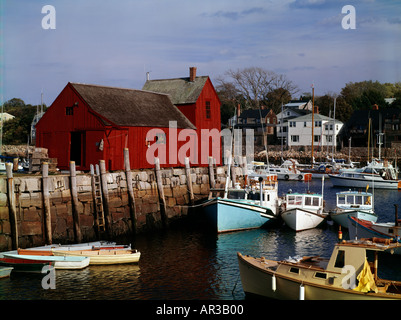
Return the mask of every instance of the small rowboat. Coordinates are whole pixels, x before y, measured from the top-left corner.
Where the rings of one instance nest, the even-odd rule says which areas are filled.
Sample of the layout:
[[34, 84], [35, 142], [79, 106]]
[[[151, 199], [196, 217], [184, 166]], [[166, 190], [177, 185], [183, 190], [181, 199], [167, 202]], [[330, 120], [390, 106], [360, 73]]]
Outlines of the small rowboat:
[[5, 266], [12, 267], [14, 272], [17, 272], [42, 273], [43, 267], [47, 266], [54, 267], [55, 262], [53, 261], [48, 261], [28, 259], [14, 258], [9, 258], [4, 256], [4, 253], [3, 256], [0, 260], [0, 264]]
[[[114, 242], [98, 241], [93, 242], [83, 243], [76, 244], [66, 245], [55, 244], [36, 247], [24, 249], [22, 250], [29, 250], [29, 251], [33, 250], [39, 252], [43, 252], [47, 251], [48, 255], [52, 255], [50, 251], [54, 249], [57, 250], [66, 250], [64, 251], [76, 250], [80, 251], [85, 250], [101, 250], [105, 249], [106, 250], [123, 249], [128, 250], [126, 249], [131, 249], [131, 245], [119, 245]], [[33, 253], [28, 253], [31, 254]]]
[[136, 250], [114, 250], [83, 250], [79, 251], [75, 250], [71, 251], [60, 250], [56, 250], [52, 250], [54, 256], [82, 256], [90, 258], [90, 265], [100, 265], [119, 264], [134, 263], [138, 263], [140, 258], [140, 253]]
[[54, 256], [36, 255], [20, 254], [22, 253], [16, 254], [12, 254], [4, 253], [3, 256], [7, 258], [32, 260], [48, 262], [54, 262], [55, 269], [83, 269], [89, 265], [90, 259], [86, 257], [66, 256]]
[[11, 272], [14, 269], [11, 267], [0, 267], [0, 278], [4, 278], [9, 277]]

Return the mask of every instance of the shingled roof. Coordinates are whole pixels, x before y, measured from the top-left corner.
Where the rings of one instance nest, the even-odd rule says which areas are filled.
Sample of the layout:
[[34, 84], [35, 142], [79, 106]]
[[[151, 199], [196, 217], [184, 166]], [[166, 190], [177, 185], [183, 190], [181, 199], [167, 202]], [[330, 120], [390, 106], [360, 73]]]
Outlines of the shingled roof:
[[120, 126], [137, 126], [160, 127], [169, 127], [169, 121], [177, 121], [177, 128], [187, 128], [196, 129], [193, 125], [171, 102], [168, 95], [138, 90], [86, 84], [70, 83], [77, 92], [86, 102], [93, 111], [109, 121], [113, 124]]
[[167, 79], [153, 80], [147, 80], [142, 89], [143, 90], [160, 93], [168, 94], [171, 100], [174, 105], [187, 104], [192, 104], [196, 102], [200, 94], [206, 83], [208, 76], [200, 76], [196, 77], [194, 81], [190, 81], [190, 77], [182, 78]]

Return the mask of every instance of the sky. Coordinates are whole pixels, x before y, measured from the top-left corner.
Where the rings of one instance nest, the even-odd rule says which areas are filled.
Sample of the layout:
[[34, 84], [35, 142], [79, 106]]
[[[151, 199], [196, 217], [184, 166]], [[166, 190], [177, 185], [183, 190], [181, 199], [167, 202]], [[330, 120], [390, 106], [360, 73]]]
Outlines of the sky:
[[[27, 104], [40, 104], [42, 92], [44, 103], [49, 106], [69, 82], [75, 82], [138, 89], [142, 89], [148, 71], [151, 79], [187, 77], [191, 66], [197, 67], [197, 74], [203, 76], [208, 75], [216, 87], [216, 78], [225, 76], [227, 70], [236, 70], [251, 67], [259, 67], [284, 75], [298, 86], [300, 94], [311, 91], [312, 82], [316, 95], [339, 92], [347, 83], [369, 80], [394, 83], [401, 81], [401, 0], [168, 0], [45, 0], [0, 0], [0, 10], [1, 45], [0, 49], [1, 75], [0, 82], [1, 98], [3, 102], [13, 98], [20, 98]], [[51, 5], [55, 11], [42, 10], [46, 5]], [[350, 5], [355, 10], [342, 10]], [[349, 28], [354, 22], [355, 28]]]

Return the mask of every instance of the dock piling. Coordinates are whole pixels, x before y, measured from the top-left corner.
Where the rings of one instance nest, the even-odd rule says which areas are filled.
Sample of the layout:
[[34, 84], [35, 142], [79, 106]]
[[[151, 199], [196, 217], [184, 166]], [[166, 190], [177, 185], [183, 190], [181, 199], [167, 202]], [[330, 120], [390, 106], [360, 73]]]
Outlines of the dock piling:
[[11, 229], [12, 247], [14, 250], [18, 249], [18, 234], [17, 219], [16, 204], [15, 193], [15, 189], [12, 170], [13, 170], [13, 164], [9, 163], [6, 163], [7, 190], [7, 194], [9, 209], [9, 216]]
[[130, 167], [129, 153], [129, 149], [128, 148], [124, 148], [124, 160], [125, 172], [126, 176], [127, 190], [129, 202], [130, 215], [132, 226], [133, 235], [134, 234], [136, 234], [136, 228], [137, 230], [136, 221], [136, 214], [135, 201], [132, 182], [132, 173]]
[[78, 204], [78, 199], [76, 181], [76, 170], [75, 161], [70, 161], [70, 187], [72, 203], [72, 213], [73, 221], [74, 239], [76, 243], [80, 243], [82, 239], [80, 227], [79, 215]]
[[42, 184], [43, 204], [44, 222], [45, 236], [45, 240], [47, 244], [52, 244], [52, 236], [51, 219], [50, 200], [48, 170], [48, 164], [49, 163], [45, 162], [42, 165]]

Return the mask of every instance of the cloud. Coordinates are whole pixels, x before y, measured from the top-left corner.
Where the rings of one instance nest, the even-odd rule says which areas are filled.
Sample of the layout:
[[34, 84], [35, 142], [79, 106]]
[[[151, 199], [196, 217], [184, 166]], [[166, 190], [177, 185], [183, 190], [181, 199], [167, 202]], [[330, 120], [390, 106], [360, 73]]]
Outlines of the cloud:
[[212, 13], [203, 13], [202, 16], [207, 17], [220, 18], [224, 18], [232, 20], [238, 20], [245, 17], [256, 14], [262, 14], [266, 12], [265, 8], [261, 7], [254, 7], [252, 8], [240, 11], [226, 11], [220, 10], [216, 12]]

